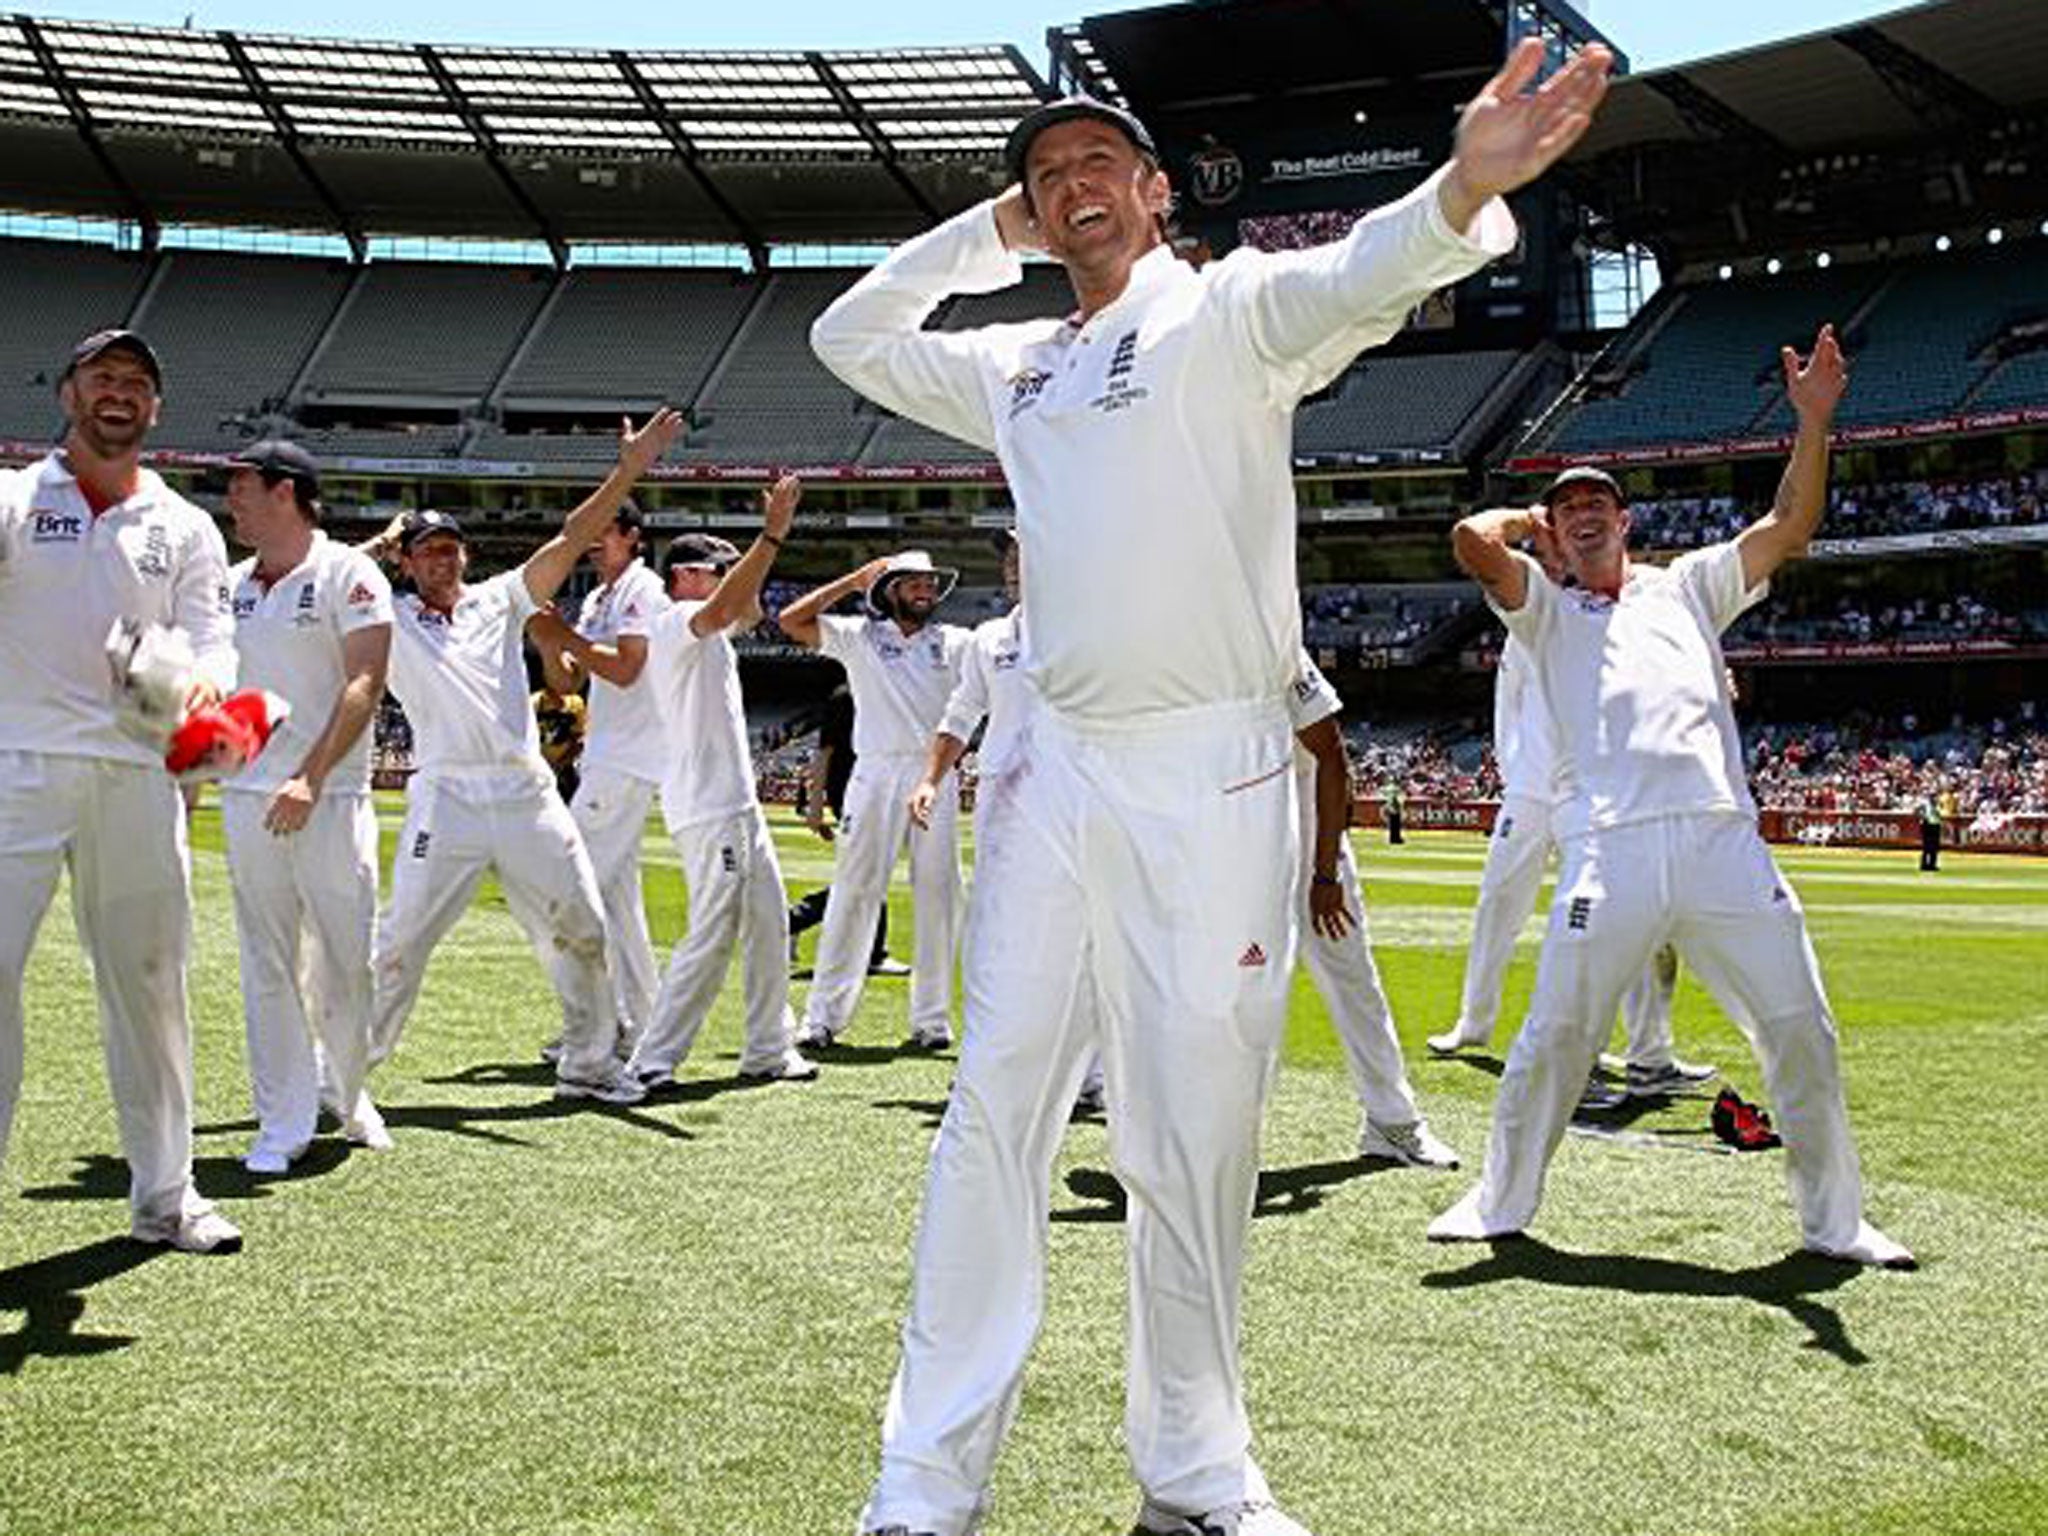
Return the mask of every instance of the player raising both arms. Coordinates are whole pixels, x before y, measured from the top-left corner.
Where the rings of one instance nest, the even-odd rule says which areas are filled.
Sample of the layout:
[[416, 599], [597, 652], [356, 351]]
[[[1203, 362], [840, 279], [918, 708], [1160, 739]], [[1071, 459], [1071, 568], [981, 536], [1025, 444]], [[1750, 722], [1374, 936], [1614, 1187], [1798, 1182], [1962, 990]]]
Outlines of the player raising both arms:
[[[1806, 1248], [1856, 1262], [1911, 1267], [1911, 1253], [1863, 1219], [1862, 1185], [1841, 1083], [1835, 1027], [1797, 898], [1778, 872], [1757, 830], [1718, 636], [1762, 595], [1774, 570], [1805, 550], [1826, 505], [1830, 425], [1848, 374], [1832, 328], [1822, 328], [1808, 362], [1784, 350], [1785, 386], [1799, 432], [1772, 510], [1732, 541], [1690, 553], [1662, 570], [1629, 562], [1626, 511], [1598, 476], [1581, 476], [1541, 509], [1496, 509], [1464, 519], [1453, 532], [1456, 557], [1523, 645], [1554, 724], [1563, 792], [1554, 823], [1563, 858], [1530, 1013], [1507, 1059], [1480, 1184], [1429, 1227], [1436, 1240], [1481, 1240], [1522, 1231], [1537, 1213], [1545, 1172], [1617, 1006], [1662, 942], [1670, 940], [1751, 1037], [1788, 1152], [1788, 1171]], [[1551, 544], [1576, 586], [1562, 587], [1511, 544], [1525, 538]]]

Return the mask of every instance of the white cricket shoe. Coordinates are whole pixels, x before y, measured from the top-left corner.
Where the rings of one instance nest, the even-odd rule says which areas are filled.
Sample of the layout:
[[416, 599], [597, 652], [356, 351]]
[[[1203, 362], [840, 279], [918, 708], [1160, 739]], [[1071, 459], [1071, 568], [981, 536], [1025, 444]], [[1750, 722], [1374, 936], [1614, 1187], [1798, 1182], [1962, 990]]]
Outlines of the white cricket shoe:
[[374, 1152], [385, 1152], [393, 1149], [394, 1143], [381, 1114], [369, 1096], [366, 1089], [358, 1093], [354, 1107], [343, 1122], [343, 1135], [350, 1144]]
[[1518, 1234], [1519, 1229], [1489, 1230], [1481, 1209], [1481, 1186], [1476, 1186], [1455, 1204], [1432, 1221], [1428, 1226], [1426, 1236], [1431, 1242], [1485, 1242]]
[[1483, 1048], [1490, 1044], [1491, 1031], [1480, 1029], [1461, 1019], [1448, 1031], [1427, 1037], [1425, 1044], [1430, 1052], [1440, 1055], [1451, 1055], [1467, 1049]]
[[1844, 1248], [1832, 1249], [1810, 1244], [1809, 1251], [1828, 1257], [1870, 1266], [1905, 1271], [1918, 1269], [1918, 1261], [1910, 1250], [1867, 1221], [1861, 1221], [1855, 1240]]
[[806, 1022], [800, 1029], [794, 1041], [796, 1047], [803, 1050], [821, 1050], [830, 1049], [835, 1043], [835, 1037], [832, 1031], [823, 1027]]
[[613, 1068], [602, 1077], [586, 1079], [557, 1075], [553, 1096], [559, 1100], [592, 1100], [613, 1105], [629, 1105], [641, 1103], [647, 1097], [647, 1088], [639, 1078], [625, 1070], [623, 1064], [614, 1064]]
[[1674, 1057], [1670, 1061], [1655, 1065], [1627, 1064], [1624, 1070], [1624, 1091], [1628, 1098], [1647, 1098], [1679, 1096], [1694, 1093], [1718, 1076], [1718, 1069], [1709, 1064], [1687, 1062]]
[[804, 1056], [792, 1045], [778, 1057], [756, 1064], [742, 1063], [737, 1075], [741, 1080], [749, 1082], [805, 1081], [816, 1079], [820, 1073], [818, 1065]]
[[1455, 1169], [1461, 1165], [1458, 1153], [1432, 1133], [1425, 1120], [1420, 1119], [1402, 1124], [1380, 1125], [1368, 1118], [1363, 1122], [1358, 1150], [1360, 1158], [1390, 1160], [1406, 1166], [1439, 1169]]
[[276, 1176], [286, 1174], [292, 1165], [307, 1149], [307, 1143], [301, 1143], [295, 1147], [284, 1147], [260, 1138], [242, 1159], [245, 1170], [251, 1174], [261, 1176]]
[[1178, 1515], [1161, 1509], [1147, 1500], [1142, 1506], [1131, 1536], [1311, 1536], [1307, 1529], [1289, 1517], [1270, 1501], [1262, 1500], [1222, 1508], [1197, 1516]]
[[138, 1219], [132, 1224], [131, 1234], [137, 1241], [196, 1254], [231, 1254], [239, 1251], [243, 1243], [242, 1233], [208, 1204], [166, 1218]]

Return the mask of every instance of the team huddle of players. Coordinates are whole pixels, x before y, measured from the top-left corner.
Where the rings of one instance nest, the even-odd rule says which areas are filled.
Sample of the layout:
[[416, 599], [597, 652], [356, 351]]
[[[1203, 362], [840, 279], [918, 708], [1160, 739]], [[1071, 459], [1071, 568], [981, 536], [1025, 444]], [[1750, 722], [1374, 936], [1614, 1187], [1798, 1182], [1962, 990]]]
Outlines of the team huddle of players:
[[[1289, 436], [1294, 406], [1400, 327], [1415, 304], [1515, 246], [1505, 195], [1542, 174], [1591, 121], [1611, 61], [1594, 47], [1554, 69], [1531, 38], [1464, 109], [1449, 163], [1330, 246], [1187, 267], [1161, 239], [1171, 191], [1145, 126], [1115, 105], [1076, 97], [1028, 113], [1005, 148], [1011, 187], [895, 250], [819, 317], [812, 345], [844, 382], [894, 412], [998, 454], [1017, 503], [1013, 612], [969, 635], [934, 618], [951, 576], [916, 551], [868, 564], [784, 607], [783, 630], [846, 668], [857, 718], [835, 878], [801, 1030], [788, 1007], [786, 898], [750, 768], [731, 628], [754, 622], [762, 581], [790, 533], [799, 487], [779, 481], [748, 549], [684, 534], [647, 569], [626, 494], [682, 430], [673, 411], [624, 430], [612, 473], [520, 567], [472, 584], [461, 525], [438, 511], [404, 516], [359, 550], [320, 532], [317, 465], [287, 442], [236, 456], [227, 503], [252, 557], [230, 573], [218, 530], [139, 463], [164, 378], [142, 337], [105, 331], [79, 344], [59, 386], [70, 429], [57, 453], [0, 481], [0, 723], [0, 1145], [21, 1084], [22, 967], [63, 864], [94, 974], [139, 1237], [203, 1251], [241, 1238], [192, 1188], [185, 822], [164, 765], [117, 730], [102, 650], [116, 618], [166, 624], [190, 637], [197, 707], [239, 682], [283, 695], [292, 711], [264, 751], [222, 786], [259, 1127], [250, 1167], [288, 1168], [327, 1103], [354, 1142], [390, 1144], [364, 1081], [396, 1047], [436, 945], [492, 869], [561, 999], [557, 1094], [627, 1104], [673, 1080], [738, 950], [745, 956], [743, 1075], [806, 1078], [853, 1018], [890, 869], [909, 842], [917, 934], [908, 1026], [918, 1046], [950, 1045], [955, 950], [966, 984], [957, 1073], [931, 1158], [879, 1474], [857, 1528], [870, 1536], [966, 1536], [978, 1527], [1041, 1314], [1051, 1162], [1075, 1095], [1098, 1066], [1113, 1168], [1129, 1197], [1130, 1337], [1125, 1433], [1148, 1536], [1300, 1536], [1253, 1459], [1239, 1354], [1239, 1305], [1262, 1122], [1299, 955], [1330, 1005], [1362, 1103], [1361, 1152], [1426, 1166], [1456, 1163], [1417, 1109], [1373, 961], [1344, 827], [1349, 797], [1335, 695], [1300, 649]], [[1752, 1040], [1782, 1132], [1804, 1247], [1852, 1262], [1910, 1268], [1911, 1253], [1866, 1221], [1829, 1008], [1798, 904], [1756, 833], [1718, 636], [1810, 538], [1825, 506], [1829, 428], [1848, 370], [1830, 331], [1782, 363], [1799, 433], [1772, 512], [1737, 537], [1658, 570], [1629, 560], [1623, 488], [1598, 472], [1565, 473], [1535, 506], [1482, 511], [1457, 524], [1453, 550], [1512, 635], [1501, 734], [1545, 733], [1496, 828], [1463, 1017], [1432, 1045], [1454, 1051], [1490, 1035], [1504, 957], [1553, 841], [1561, 867], [1530, 1011], [1507, 1057], [1479, 1183], [1429, 1227], [1437, 1241], [1495, 1240], [1534, 1221], [1548, 1165], [1624, 997], [1674, 944]], [[381, 919], [364, 729], [387, 683], [412, 720], [416, 767]], [[1078, 304], [1069, 318], [954, 332], [927, 325], [945, 299], [1017, 283], [1026, 250], [1062, 263]], [[529, 631], [558, 686], [590, 680], [584, 780], [565, 806], [541, 757], [522, 659]], [[657, 980], [634, 859], [656, 796], [689, 882], [689, 932]], [[962, 908], [951, 772], [983, 719], [973, 888]], [[1690, 1076], [1649, 1029], [1630, 1086], [1667, 1089]], [[601, 580], [572, 626], [545, 610], [590, 549]], [[395, 560], [410, 588], [395, 600], [376, 559]]]

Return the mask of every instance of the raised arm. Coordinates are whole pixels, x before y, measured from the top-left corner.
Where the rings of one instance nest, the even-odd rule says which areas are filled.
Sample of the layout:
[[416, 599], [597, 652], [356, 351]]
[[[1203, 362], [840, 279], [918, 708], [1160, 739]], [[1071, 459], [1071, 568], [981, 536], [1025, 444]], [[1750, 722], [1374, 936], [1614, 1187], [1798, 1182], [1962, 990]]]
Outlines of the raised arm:
[[701, 638], [736, 625], [754, 622], [760, 612], [760, 593], [771, 566], [790, 534], [803, 487], [797, 476], [785, 474], [761, 494], [763, 528], [737, 562], [728, 569], [710, 596], [689, 621], [692, 633]]
[[1452, 230], [1467, 231], [1486, 202], [1535, 181], [1585, 133], [1606, 90], [1613, 59], [1609, 50], [1597, 43], [1581, 50], [1539, 87], [1531, 89], [1547, 51], [1541, 38], [1523, 38], [1500, 71], [1464, 106], [1457, 129], [1453, 156], [1437, 189], [1442, 213]]
[[811, 344], [820, 361], [852, 389], [895, 412], [974, 445], [993, 450], [994, 432], [973, 334], [923, 329], [924, 322], [947, 296], [997, 291], [1021, 281], [1022, 264], [998, 227], [993, 204], [983, 202], [901, 246], [830, 305], [812, 325]]
[[875, 559], [849, 573], [786, 604], [777, 615], [777, 624], [791, 640], [809, 649], [818, 649], [823, 641], [819, 619], [828, 610], [847, 595], [867, 589], [886, 566], [888, 556]]
[[1518, 541], [1531, 538], [1540, 548], [1550, 543], [1553, 537], [1546, 512], [1540, 504], [1522, 508], [1496, 508], [1472, 514], [1455, 525], [1452, 535], [1454, 557], [1461, 568], [1481, 585], [1499, 608], [1510, 612], [1520, 609], [1527, 600], [1527, 567], [1511, 547]]
[[1830, 450], [1829, 439], [1834, 413], [1847, 386], [1847, 364], [1831, 325], [1821, 327], [1811, 355], [1803, 365], [1795, 349], [1786, 346], [1781, 352], [1787, 398], [1798, 418], [1794, 448], [1782, 476], [1771, 510], [1736, 537], [1746, 587], [1754, 588], [1770, 578], [1783, 563], [1804, 554], [1826, 508]]
[[569, 576], [581, 554], [603, 534], [634, 485], [684, 432], [685, 420], [681, 413], [666, 407], [655, 412], [637, 433], [628, 420], [622, 420], [618, 461], [601, 485], [572, 512], [559, 533], [528, 558], [520, 570], [528, 592], [536, 606], [546, 606]]

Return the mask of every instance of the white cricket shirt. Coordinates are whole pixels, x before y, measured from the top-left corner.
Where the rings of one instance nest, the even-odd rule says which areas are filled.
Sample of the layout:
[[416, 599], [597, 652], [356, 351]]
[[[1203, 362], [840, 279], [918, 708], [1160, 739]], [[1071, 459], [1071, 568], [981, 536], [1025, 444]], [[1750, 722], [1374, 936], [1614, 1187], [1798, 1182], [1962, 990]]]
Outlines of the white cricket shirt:
[[1744, 772], [1719, 637], [1732, 621], [1765, 594], [1767, 583], [1744, 589], [1739, 549], [1725, 542], [1683, 556], [1664, 569], [1634, 564], [1617, 600], [1555, 584], [1532, 559], [1522, 555], [1529, 595], [1521, 608], [1500, 617], [1528, 649], [1537, 688], [1556, 728], [1560, 798], [1553, 825], [1558, 838], [1661, 816], [1717, 812], [1756, 815]]
[[466, 586], [451, 616], [427, 607], [415, 593], [396, 598], [389, 684], [403, 705], [413, 731], [415, 767], [420, 774], [455, 777], [504, 776], [506, 789], [535, 776], [553, 782], [540, 753], [538, 732], [529, 695], [522, 649], [524, 623], [536, 610], [520, 569], [515, 569], [480, 583]]
[[853, 746], [856, 758], [925, 754], [958, 677], [960, 659], [971, 639], [969, 630], [932, 622], [907, 637], [893, 620], [821, 615], [819, 652], [841, 663], [846, 672], [855, 707]]
[[1025, 635], [1022, 605], [1007, 614], [977, 626], [960, 656], [959, 678], [936, 729], [966, 742], [984, 717], [988, 724], [976, 753], [979, 773], [992, 776], [1010, 763], [1032, 699], [1025, 671]]
[[1357, 353], [1394, 335], [1421, 298], [1512, 248], [1515, 226], [1503, 203], [1488, 203], [1468, 239], [1443, 221], [1435, 179], [1361, 221], [1344, 240], [1310, 250], [1268, 254], [1244, 248], [1197, 273], [1161, 246], [1135, 264], [1123, 295], [1083, 323], [1048, 320], [955, 332], [920, 328], [949, 294], [990, 292], [1019, 282], [1023, 265], [1003, 244], [986, 202], [898, 248], [820, 316], [811, 333], [816, 354], [842, 381], [900, 414], [998, 454], [1018, 510], [1018, 532], [1032, 556], [1024, 568], [1024, 603], [1032, 615], [1031, 680], [1053, 709], [1110, 724], [1138, 714], [1232, 701], [1277, 701], [1293, 676], [1299, 641], [1291, 423], [1297, 401], [1337, 376]]
[[1550, 802], [1558, 795], [1556, 746], [1553, 721], [1535, 685], [1532, 664], [1523, 643], [1510, 633], [1503, 648], [1496, 672], [1493, 733], [1495, 760], [1501, 776], [1503, 794]]
[[[586, 736], [580, 761], [585, 768], [605, 766], [650, 783], [662, 783], [667, 764], [663, 727], [650, 692], [638, 681], [624, 689], [592, 673], [590, 680]], [[575, 627], [589, 641], [609, 645], [626, 636], [646, 637], [669, 601], [658, 576], [637, 558], [612, 582], [598, 587], [586, 596]]]
[[[231, 600], [242, 687], [267, 689], [287, 699], [292, 711], [255, 759], [222, 785], [227, 790], [272, 793], [294, 773], [325, 728], [346, 680], [343, 658], [344, 638], [362, 629], [394, 622], [390, 583], [370, 557], [315, 530], [305, 561], [267, 588], [256, 576], [256, 558], [242, 560], [230, 573]], [[330, 773], [323, 793], [364, 793], [369, 787], [373, 728], [366, 727]]]
[[665, 822], [673, 829], [744, 812], [757, 802], [736, 654], [727, 634], [723, 630], [700, 638], [690, 630], [690, 620], [706, 606], [703, 601], [672, 602], [654, 621], [649, 638], [649, 657], [641, 679], [665, 735], [667, 758], [660, 791]]
[[15, 750], [148, 764], [160, 760], [150, 750], [123, 734], [116, 724], [114, 686], [104, 649], [118, 617], [163, 624], [185, 633], [202, 676], [226, 692], [235, 687], [236, 661], [229, 614], [226, 545], [210, 516], [171, 490], [153, 471], [141, 470], [136, 493], [95, 517], [61, 455], [54, 453], [35, 464], [0, 476], [0, 690], [0, 738]]

